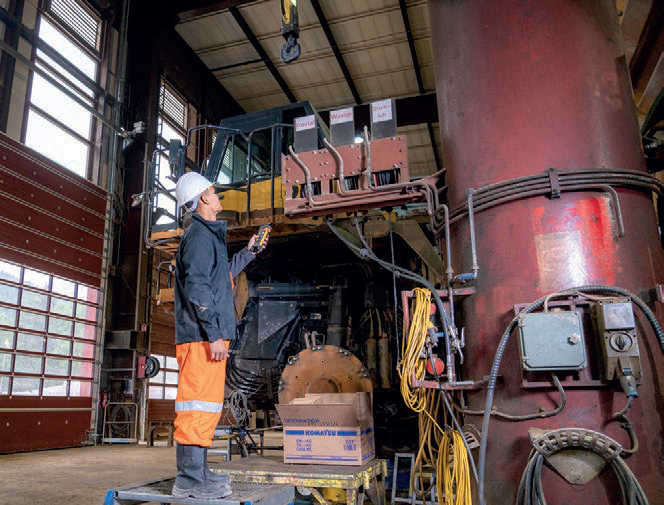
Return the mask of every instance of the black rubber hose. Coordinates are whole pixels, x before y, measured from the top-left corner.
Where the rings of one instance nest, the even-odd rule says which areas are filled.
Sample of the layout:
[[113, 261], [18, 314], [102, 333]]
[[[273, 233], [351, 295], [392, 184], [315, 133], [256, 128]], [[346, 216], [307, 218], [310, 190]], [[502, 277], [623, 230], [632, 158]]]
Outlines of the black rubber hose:
[[[516, 501], [516, 505], [547, 505], [547, 501], [544, 494], [542, 482], [542, 471], [545, 459], [542, 454], [533, 451], [529, 456], [528, 462], [522, 475], [517, 494]], [[610, 466], [615, 473], [620, 490], [621, 500], [622, 505], [648, 505], [648, 500], [640, 484], [632, 472], [621, 457], [617, 457], [611, 461]]]
[[[479, 455], [479, 499], [480, 505], [486, 505], [486, 499], [484, 493], [484, 486], [486, 471], [486, 454], [488, 442], [489, 425], [493, 403], [496, 382], [503, 354], [512, 332], [518, 323], [520, 315], [531, 312], [543, 306], [544, 302], [553, 296], [548, 295], [537, 300], [524, 309], [521, 313], [514, 317], [503, 334], [496, 350], [490, 373], [483, 417]], [[588, 285], [568, 289], [553, 294], [557, 296], [571, 295], [586, 292], [619, 294], [629, 298], [642, 310], [652, 327], [658, 340], [663, 353], [664, 351], [664, 333], [655, 316], [647, 305], [639, 297], [627, 290], [617, 287], [601, 285]]]

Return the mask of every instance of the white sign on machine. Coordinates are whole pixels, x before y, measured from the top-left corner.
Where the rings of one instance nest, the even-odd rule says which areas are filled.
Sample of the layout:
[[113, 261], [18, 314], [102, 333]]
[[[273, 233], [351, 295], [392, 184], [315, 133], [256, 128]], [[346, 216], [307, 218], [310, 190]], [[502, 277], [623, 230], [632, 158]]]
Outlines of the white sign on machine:
[[372, 122], [375, 123], [387, 121], [391, 121], [393, 116], [392, 111], [392, 100], [386, 99], [371, 103]]
[[343, 108], [345, 109], [334, 110], [330, 112], [330, 124], [332, 125], [350, 122], [354, 121], [353, 120], [353, 107]]
[[308, 116], [299, 117], [295, 119], [295, 129], [297, 132], [315, 128], [315, 115], [310, 115]]

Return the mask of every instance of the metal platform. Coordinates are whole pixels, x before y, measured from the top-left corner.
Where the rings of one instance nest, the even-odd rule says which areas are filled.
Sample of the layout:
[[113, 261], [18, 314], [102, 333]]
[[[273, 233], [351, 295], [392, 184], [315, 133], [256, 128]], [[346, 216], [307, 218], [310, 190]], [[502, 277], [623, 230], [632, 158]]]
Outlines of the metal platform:
[[142, 484], [132, 485], [109, 491], [106, 497], [105, 505], [129, 505], [154, 502], [162, 504], [199, 505], [291, 505], [294, 501], [294, 489], [293, 485], [259, 484], [244, 482], [232, 482], [233, 494], [223, 499], [216, 500], [175, 497], [171, 495], [174, 478], [169, 478]]
[[252, 456], [248, 458], [241, 458], [227, 463], [209, 464], [211, 471], [229, 473], [233, 483], [274, 484], [286, 484], [310, 489], [317, 499], [319, 494], [318, 489], [327, 488], [334, 488], [346, 490], [346, 505], [356, 505], [363, 503], [364, 492], [375, 505], [385, 505], [385, 481], [387, 474], [387, 466], [385, 460], [376, 459], [363, 465], [351, 466], [289, 464], [283, 463], [283, 456]]

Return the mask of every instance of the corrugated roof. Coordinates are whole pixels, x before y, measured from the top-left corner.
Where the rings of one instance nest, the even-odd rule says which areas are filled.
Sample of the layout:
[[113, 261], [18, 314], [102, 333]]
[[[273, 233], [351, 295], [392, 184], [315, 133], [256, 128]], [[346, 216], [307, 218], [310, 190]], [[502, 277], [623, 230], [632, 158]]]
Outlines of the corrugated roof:
[[[362, 101], [366, 103], [384, 98], [417, 95], [419, 91], [398, 0], [362, 0], [344, 1], [320, 0], [321, 7]], [[302, 54], [296, 62], [289, 64], [281, 63], [280, 52], [283, 41], [280, 30], [280, 3], [273, 0], [261, 0], [243, 5], [239, 11], [298, 101], [308, 99], [319, 111], [354, 104], [353, 96], [310, 2], [298, 2]], [[249, 112], [287, 104], [288, 99], [263, 62], [218, 69], [254, 60], [259, 57], [229, 11], [225, 10], [187, 20], [177, 25], [176, 29], [234, 98]], [[427, 0], [408, 0], [407, 4], [410, 22], [426, 91], [435, 89]], [[436, 171], [434, 156], [426, 124], [402, 129], [408, 137], [411, 174], [422, 175]]]

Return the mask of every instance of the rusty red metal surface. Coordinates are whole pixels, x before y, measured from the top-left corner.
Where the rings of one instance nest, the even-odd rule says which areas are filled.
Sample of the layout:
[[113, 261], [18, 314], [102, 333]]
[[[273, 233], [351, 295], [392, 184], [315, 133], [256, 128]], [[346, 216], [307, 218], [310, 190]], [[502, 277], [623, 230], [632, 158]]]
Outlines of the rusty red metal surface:
[[[466, 189], [541, 172], [547, 169], [614, 168], [645, 170], [626, 65], [620, 50], [620, 35], [614, 6], [610, 2], [545, 0], [447, 1], [429, 2], [441, 132], [452, 208], [463, 202]], [[488, 373], [499, 338], [512, 316], [513, 305], [531, 302], [544, 294], [581, 284], [613, 284], [646, 295], [664, 276], [664, 260], [650, 195], [624, 189], [619, 191], [625, 223], [625, 237], [614, 239], [615, 222], [606, 197], [591, 193], [565, 193], [558, 199], [538, 197], [498, 206], [475, 215], [480, 269], [475, 294], [460, 302], [467, 342], [463, 379], [480, 379]], [[626, 399], [617, 384], [599, 389], [569, 389], [566, 410], [553, 418], [517, 423], [492, 419], [487, 464], [487, 503], [511, 503], [530, 450], [528, 427], [548, 429], [575, 426], [598, 430], [629, 446], [627, 435], [616, 422], [608, 423], [611, 413], [622, 407]], [[631, 414], [640, 443], [640, 449], [628, 462], [652, 503], [664, 503], [663, 419], [664, 361], [648, 325], [641, 319], [642, 362], [644, 378]], [[522, 389], [517, 345], [513, 336], [503, 358], [495, 404], [502, 412], [528, 413], [553, 407], [553, 389]], [[550, 503], [618, 503], [617, 485], [608, 471], [585, 486], [571, 486], [553, 472], [544, 471], [544, 487]], [[466, 221], [452, 228], [456, 272], [469, 270], [470, 247]], [[470, 409], [484, 408], [484, 392], [467, 392]], [[466, 422], [480, 425], [480, 417], [467, 415]]]
[[12, 452], [65, 447], [79, 446], [88, 441], [88, 432], [90, 428], [91, 406], [91, 398], [68, 398], [0, 397], [0, 427], [0, 444], [1, 452]]
[[105, 221], [106, 191], [45, 158], [34, 151], [4, 135], [0, 135], [0, 257], [94, 286], [99, 286], [101, 275], [101, 262]]
[[[401, 188], [376, 192], [367, 187], [366, 176], [367, 162], [363, 143], [336, 147], [344, 163], [344, 176], [348, 181], [353, 180], [358, 189], [349, 189], [342, 195], [338, 190], [338, 182], [339, 168], [333, 155], [327, 148], [298, 154], [299, 159], [309, 168], [314, 189], [316, 206], [310, 207], [304, 194], [305, 178], [303, 170], [290, 155], [282, 156], [282, 183], [285, 187], [286, 197], [284, 204], [285, 214], [289, 217], [322, 215], [345, 210], [360, 210], [388, 206], [394, 206], [424, 199], [418, 192]], [[392, 179], [393, 183], [409, 183], [408, 159], [406, 139], [400, 136], [374, 140], [370, 144], [371, 154], [371, 169], [374, 176], [374, 184], [380, 186], [380, 174], [390, 171], [397, 175]]]

